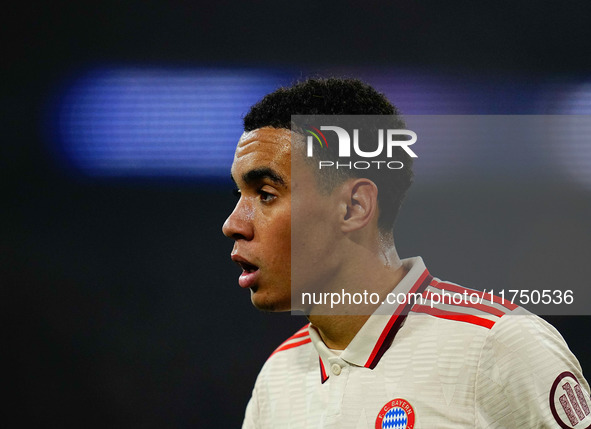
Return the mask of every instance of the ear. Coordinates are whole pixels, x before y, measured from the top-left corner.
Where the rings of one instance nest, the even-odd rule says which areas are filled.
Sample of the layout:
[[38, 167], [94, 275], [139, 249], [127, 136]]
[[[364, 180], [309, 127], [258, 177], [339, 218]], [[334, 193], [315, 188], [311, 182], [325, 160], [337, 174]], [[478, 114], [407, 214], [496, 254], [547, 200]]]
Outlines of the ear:
[[344, 232], [351, 232], [362, 229], [370, 223], [378, 213], [378, 189], [374, 182], [368, 179], [362, 178], [349, 181], [345, 184], [344, 190], [344, 200], [346, 204], [345, 214], [342, 220], [342, 225], [341, 230]]

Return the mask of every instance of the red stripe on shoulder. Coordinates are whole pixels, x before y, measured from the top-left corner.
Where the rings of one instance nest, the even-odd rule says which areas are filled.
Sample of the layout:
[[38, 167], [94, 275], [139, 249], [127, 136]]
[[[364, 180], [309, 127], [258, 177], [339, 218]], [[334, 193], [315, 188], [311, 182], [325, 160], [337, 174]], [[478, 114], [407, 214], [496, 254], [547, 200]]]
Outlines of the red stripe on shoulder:
[[433, 280], [429, 286], [442, 290], [445, 290], [462, 294], [465, 292], [469, 294], [476, 294], [478, 297], [482, 297], [484, 300], [491, 301], [504, 307], [511, 311], [516, 309], [519, 306], [507, 300], [492, 294], [488, 292], [479, 291], [471, 289], [465, 288], [461, 286], [449, 283], [441, 282]]
[[476, 325], [484, 327], [490, 329], [494, 326], [495, 322], [488, 319], [472, 315], [467, 314], [448, 311], [430, 307], [430, 306], [419, 305], [415, 305], [412, 310], [413, 312], [429, 314], [435, 317], [462, 322], [470, 323]]
[[309, 338], [304, 339], [304, 340], [293, 343], [282, 345], [275, 350], [269, 357], [269, 358], [273, 356], [275, 354], [282, 351], [286, 350], [303, 345], [309, 343], [311, 343], [311, 338], [307, 337]]
[[[306, 324], [293, 335], [286, 340], [277, 347], [273, 353], [269, 357], [269, 358], [275, 354], [281, 351], [289, 349], [302, 345], [312, 342], [309, 336], [308, 328], [311, 324]], [[302, 338], [302, 340], [294, 341], [299, 339]]]
[[307, 331], [311, 324], [312, 323], [308, 323], [306, 324], [301, 328], [297, 331], [296, 330], [296, 334], [303, 331]]
[[297, 332], [286, 340], [287, 341], [294, 339], [295, 339], [307, 336], [309, 335], [308, 331], [307, 330], [305, 331], [299, 331]]
[[[477, 303], [473, 303], [469, 301], [462, 301], [454, 300], [449, 296], [444, 296], [442, 301], [441, 296], [438, 302], [444, 304], [476, 309], [496, 316], [501, 317], [506, 314], [504, 311], [488, 305]], [[427, 290], [423, 292], [423, 297], [432, 301], [434, 301], [433, 295], [437, 295]]]

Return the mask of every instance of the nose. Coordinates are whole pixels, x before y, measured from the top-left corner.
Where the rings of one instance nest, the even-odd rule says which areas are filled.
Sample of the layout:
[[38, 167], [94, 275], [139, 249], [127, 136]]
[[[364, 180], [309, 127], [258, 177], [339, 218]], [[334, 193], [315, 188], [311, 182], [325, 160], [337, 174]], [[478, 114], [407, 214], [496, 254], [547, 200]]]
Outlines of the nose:
[[251, 209], [246, 204], [239, 201], [236, 205], [232, 213], [228, 217], [224, 223], [222, 229], [223, 234], [229, 238], [236, 240], [244, 239], [245, 240], [252, 240], [254, 231], [253, 222], [253, 214]]

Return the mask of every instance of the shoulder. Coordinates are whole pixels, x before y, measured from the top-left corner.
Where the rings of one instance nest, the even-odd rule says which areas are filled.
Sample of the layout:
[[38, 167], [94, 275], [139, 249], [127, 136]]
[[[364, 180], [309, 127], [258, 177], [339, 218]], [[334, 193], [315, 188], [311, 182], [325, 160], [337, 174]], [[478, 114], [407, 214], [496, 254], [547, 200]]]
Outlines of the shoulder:
[[[493, 379], [502, 378], [504, 374], [517, 373], [522, 366], [525, 372], [530, 372], [532, 368], [547, 373], [549, 378], [560, 374], [559, 368], [577, 369], [580, 374], [580, 365], [557, 330], [543, 319], [516, 305], [507, 300], [488, 292], [469, 289], [453, 283], [439, 280], [434, 278], [422, 294], [422, 300], [411, 308], [413, 313], [432, 315], [429, 321], [425, 320], [420, 323], [426, 329], [437, 329], [442, 336], [455, 340], [460, 336], [469, 336], [471, 344], [478, 343], [480, 348], [479, 359], [479, 369], [482, 377], [490, 369], [494, 375]], [[503, 365], [508, 366], [502, 370]]]
[[502, 318], [491, 331], [483, 352], [482, 360], [493, 365], [507, 365], [506, 371], [510, 374], [529, 373], [539, 379], [546, 377], [552, 380], [562, 372], [568, 370], [575, 371], [581, 375], [580, 364], [569, 348], [562, 336], [553, 326], [540, 317], [521, 309], [519, 313], [511, 313]]
[[[448, 321], [447, 325], [454, 329], [463, 330], [467, 329], [474, 332], [479, 332], [483, 335], [487, 336], [497, 323], [509, 314], [522, 314], [523, 309], [491, 293], [467, 288], [454, 283], [433, 278], [423, 292], [415, 300], [416, 304], [412, 308], [413, 313], [425, 314]], [[481, 328], [474, 331], [473, 327]]]
[[271, 411], [275, 406], [278, 399], [285, 396], [284, 386], [295, 385], [302, 380], [310, 360], [312, 344], [308, 330], [309, 324], [306, 324], [278, 346], [269, 357], [259, 373], [247, 408], [243, 428], [250, 428], [261, 427], [262, 422], [271, 421]]
[[268, 359], [270, 359], [277, 354], [288, 350], [297, 348], [309, 343], [311, 343], [311, 340], [308, 329], [310, 325], [309, 323], [301, 328], [279, 345], [273, 352]]
[[[504, 298], [494, 295], [490, 292], [470, 289], [451, 282], [444, 281], [434, 278], [422, 294], [423, 300], [412, 308], [413, 312], [426, 314], [449, 321], [451, 329], [463, 330], [468, 329], [472, 332], [478, 333], [485, 338], [489, 346], [509, 352], [527, 351], [532, 352], [546, 348], [550, 353], [563, 353], [571, 355], [564, 340], [558, 331], [546, 321]], [[476, 327], [481, 329], [474, 329], [469, 327]]]
[[311, 359], [313, 347], [308, 329], [310, 324], [306, 324], [283, 342], [273, 351], [266, 361], [262, 368], [258, 378], [257, 383], [263, 382], [268, 378], [286, 377], [306, 370]]
[[591, 423], [591, 403], [588, 386], [579, 363], [558, 331], [543, 319], [512, 303], [488, 292], [469, 289], [455, 284], [434, 279], [422, 295], [427, 301], [413, 307], [413, 311], [434, 316], [422, 322], [428, 329], [437, 329], [439, 341], [457, 343], [463, 338], [465, 350], [470, 349], [474, 358], [475, 370], [474, 389], [477, 425], [489, 427], [553, 427], [557, 423], [562, 427], [571, 427], [578, 422]]
[[[541, 318], [532, 314], [504, 316], [493, 328], [483, 348], [480, 361], [476, 389], [476, 398], [481, 407], [480, 416], [488, 422], [494, 422], [499, 426], [515, 425], [515, 427], [552, 427], [557, 423], [562, 427], [572, 427], [580, 421], [589, 426], [591, 418], [589, 414], [591, 403], [589, 396], [589, 387], [584, 377], [580, 364], [556, 329]], [[499, 410], [510, 410], [506, 414]]]

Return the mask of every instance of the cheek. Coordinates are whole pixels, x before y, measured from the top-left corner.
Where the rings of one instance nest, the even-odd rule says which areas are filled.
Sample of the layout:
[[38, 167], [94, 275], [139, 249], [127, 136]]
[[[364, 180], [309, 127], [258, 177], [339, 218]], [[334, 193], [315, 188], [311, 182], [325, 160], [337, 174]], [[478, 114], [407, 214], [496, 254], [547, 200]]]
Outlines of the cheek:
[[291, 236], [292, 244], [292, 263], [300, 267], [305, 270], [319, 264], [326, 264], [335, 250], [334, 236], [335, 238], [334, 223], [327, 219], [315, 217], [314, 218], [304, 219], [294, 223]]
[[292, 210], [292, 230], [293, 250], [307, 249], [309, 251], [316, 249], [325, 249], [329, 244], [337, 235], [338, 221], [336, 212], [336, 208], [330, 205], [330, 201], [317, 201], [321, 198], [318, 197], [315, 204], [300, 205]]
[[276, 266], [285, 266], [289, 267], [291, 252], [291, 240], [292, 236], [291, 231], [291, 217], [289, 211], [285, 211], [281, 217], [273, 219], [273, 222], [261, 222], [260, 227], [260, 237], [262, 243], [267, 243], [265, 252], [268, 261]]

